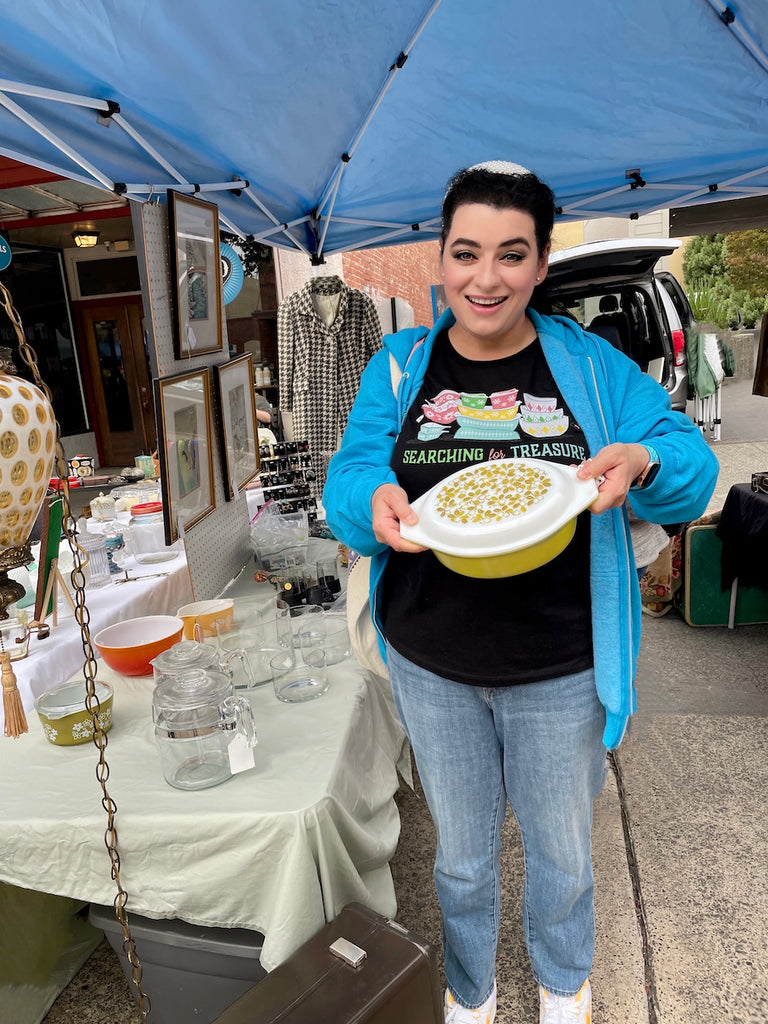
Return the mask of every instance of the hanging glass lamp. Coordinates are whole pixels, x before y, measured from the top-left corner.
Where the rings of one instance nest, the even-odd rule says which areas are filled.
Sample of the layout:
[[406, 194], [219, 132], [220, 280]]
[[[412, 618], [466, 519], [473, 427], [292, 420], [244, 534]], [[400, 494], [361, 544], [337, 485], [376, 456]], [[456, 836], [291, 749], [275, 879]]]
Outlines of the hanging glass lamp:
[[7, 606], [23, 596], [25, 588], [8, 576], [8, 570], [29, 564], [32, 560], [29, 538], [45, 497], [51, 475], [56, 448], [56, 421], [50, 402], [36, 385], [5, 371], [8, 364], [0, 363], [0, 620], [8, 617]]

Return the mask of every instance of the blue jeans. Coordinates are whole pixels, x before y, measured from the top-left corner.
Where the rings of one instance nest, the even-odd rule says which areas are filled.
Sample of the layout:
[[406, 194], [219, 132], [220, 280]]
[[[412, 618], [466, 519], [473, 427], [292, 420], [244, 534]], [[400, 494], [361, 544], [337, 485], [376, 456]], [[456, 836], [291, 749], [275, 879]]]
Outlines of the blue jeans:
[[601, 740], [606, 716], [596, 694], [593, 670], [541, 682], [507, 687], [484, 688], [454, 682], [417, 667], [388, 647], [388, 665], [396, 705], [412, 746], [419, 774], [438, 835], [434, 878], [442, 915], [446, 978], [452, 994], [464, 1007], [477, 1008], [493, 991], [500, 908], [500, 834], [508, 800], [520, 827], [525, 861], [523, 916], [525, 940], [536, 981], [557, 995], [575, 995], [590, 973], [594, 951], [595, 931], [591, 853], [592, 804], [606, 781], [606, 750]]

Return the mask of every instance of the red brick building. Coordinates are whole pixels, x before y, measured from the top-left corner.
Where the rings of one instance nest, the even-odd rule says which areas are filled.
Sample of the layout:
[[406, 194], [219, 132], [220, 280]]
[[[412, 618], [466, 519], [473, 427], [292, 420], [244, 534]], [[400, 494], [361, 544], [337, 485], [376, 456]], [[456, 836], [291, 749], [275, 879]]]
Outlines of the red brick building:
[[439, 245], [437, 240], [354, 252], [343, 253], [343, 278], [347, 285], [365, 291], [378, 304], [393, 297], [404, 299], [414, 308], [414, 325], [433, 326], [431, 285], [441, 284], [439, 265]]

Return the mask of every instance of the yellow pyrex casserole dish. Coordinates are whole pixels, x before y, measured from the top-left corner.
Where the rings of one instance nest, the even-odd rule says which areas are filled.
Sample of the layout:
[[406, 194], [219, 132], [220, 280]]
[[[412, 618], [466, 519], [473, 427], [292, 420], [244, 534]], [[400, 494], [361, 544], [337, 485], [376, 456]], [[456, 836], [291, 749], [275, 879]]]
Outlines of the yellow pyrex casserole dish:
[[597, 498], [598, 486], [594, 479], [581, 480], [576, 476], [577, 468], [541, 460], [509, 458], [489, 461], [459, 470], [436, 485], [411, 504], [420, 519], [414, 527], [401, 523], [401, 534], [403, 538], [431, 549], [441, 562], [456, 573], [477, 578], [500, 578], [528, 572], [550, 561], [563, 551], [574, 535], [577, 516]]

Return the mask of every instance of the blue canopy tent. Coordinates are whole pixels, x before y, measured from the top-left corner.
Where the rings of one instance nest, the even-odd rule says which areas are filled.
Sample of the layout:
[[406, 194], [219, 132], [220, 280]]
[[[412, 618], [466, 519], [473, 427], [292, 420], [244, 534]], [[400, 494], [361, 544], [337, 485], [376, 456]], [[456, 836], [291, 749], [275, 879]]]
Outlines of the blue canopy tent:
[[646, 0], [630, 5], [609, 0], [514, 2], [510, 0], [279, 0], [231, 0], [225, 5], [162, 0], [0, 0], [0, 154], [145, 202], [172, 187], [217, 201], [224, 229], [312, 255], [435, 237], [444, 182], [456, 168], [490, 158], [509, 158], [533, 168], [554, 187], [562, 219], [639, 215], [653, 209], [768, 194], [768, 5], [762, 0]]

